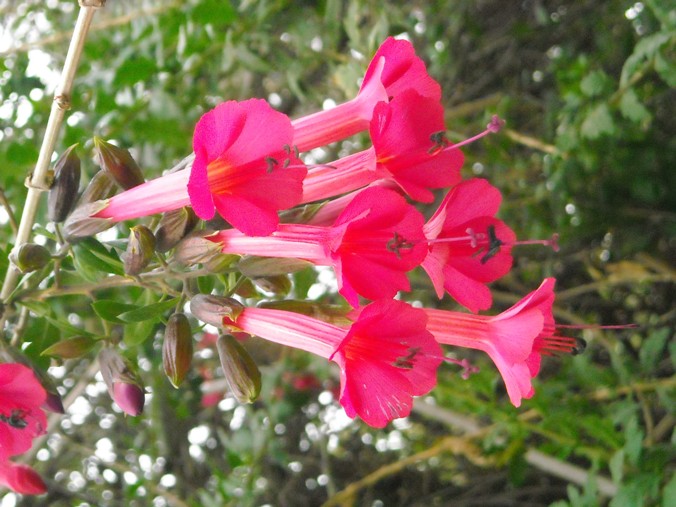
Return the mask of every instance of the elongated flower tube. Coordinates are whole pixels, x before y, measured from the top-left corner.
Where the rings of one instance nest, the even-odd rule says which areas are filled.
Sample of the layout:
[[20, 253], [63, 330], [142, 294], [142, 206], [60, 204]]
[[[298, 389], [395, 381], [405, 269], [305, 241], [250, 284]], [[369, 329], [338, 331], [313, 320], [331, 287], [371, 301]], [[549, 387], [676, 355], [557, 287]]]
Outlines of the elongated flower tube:
[[399, 290], [411, 290], [406, 273], [420, 264], [424, 258], [427, 250], [422, 229], [424, 220], [421, 214], [395, 191], [380, 187], [373, 187], [360, 192], [343, 211], [332, 226], [327, 227], [299, 224], [280, 224], [278, 230], [266, 237], [248, 237], [237, 230], [223, 230], [205, 238], [218, 244], [223, 253], [256, 255], [260, 256], [303, 259], [318, 265], [332, 266], [335, 270], [340, 292], [353, 307], [358, 307], [359, 295], [372, 300], [394, 297]]
[[13, 363], [0, 364], [0, 461], [6, 460], [8, 457], [24, 453], [31, 448], [33, 439], [37, 436], [45, 433], [47, 425], [46, 416], [41, 407], [47, 399], [47, 394], [32, 370], [23, 364]]
[[440, 344], [476, 349], [486, 352], [496, 365], [505, 383], [510, 400], [514, 406], [520, 406], [522, 398], [531, 398], [534, 393], [532, 380], [539, 372], [542, 355], [550, 355], [554, 353], [575, 353], [577, 343], [575, 339], [557, 336], [552, 312], [555, 278], [546, 278], [539, 287], [509, 309], [496, 316], [475, 315], [458, 312], [433, 309], [423, 309], [428, 318], [427, 328]]
[[196, 215], [205, 220], [213, 218], [216, 210], [228, 222], [246, 234], [253, 235], [267, 235], [276, 228], [278, 221], [277, 211], [295, 206], [301, 201], [302, 182], [308, 170], [292, 149], [294, 132], [287, 116], [274, 110], [264, 100], [251, 99], [242, 102], [230, 101], [221, 104], [201, 117], [196, 126], [193, 141], [195, 157], [190, 170], [186, 169], [152, 180], [107, 200], [104, 207], [95, 213], [94, 217], [120, 221], [172, 210], [191, 205]]
[[500, 220], [493, 217], [498, 211], [502, 197], [499, 191], [485, 180], [475, 178], [463, 182], [454, 187], [446, 196], [435, 213], [423, 227], [429, 246], [429, 251], [422, 265], [432, 280], [437, 296], [442, 299], [445, 290], [458, 302], [473, 312], [490, 308], [492, 304], [492, 295], [485, 284], [494, 281], [508, 273], [512, 265], [511, 248], [516, 239], [514, 232]]
[[368, 129], [376, 105], [381, 101], [386, 102], [393, 99], [406, 90], [414, 90], [420, 95], [439, 101], [441, 97], [441, 89], [438, 83], [428, 75], [424, 62], [415, 55], [415, 50], [410, 42], [389, 37], [381, 45], [373, 57], [365, 74], [359, 93], [354, 99], [327, 110], [322, 111], [297, 119], [292, 122], [295, 133], [294, 144], [300, 151], [306, 151], [313, 148], [329, 144]]
[[427, 394], [436, 384], [436, 371], [442, 359], [440, 347], [426, 328], [426, 317], [423, 311], [398, 300], [379, 300], [364, 307], [356, 321], [349, 327], [340, 327], [308, 316], [287, 311], [261, 308], [246, 308], [234, 318], [223, 318], [224, 324], [267, 340], [306, 351], [335, 362], [341, 369], [340, 403], [350, 417], [360, 416], [370, 426], [381, 428], [393, 419], [407, 416], [411, 411], [412, 397]]
[[461, 151], [439, 143], [445, 142], [443, 135], [445, 131], [443, 107], [439, 100], [423, 96], [413, 90], [404, 90], [388, 102], [380, 102], [375, 107], [369, 129], [373, 147], [345, 157], [337, 161], [310, 169], [304, 181], [302, 202], [310, 202], [336, 196], [358, 189], [378, 180], [392, 181], [414, 200], [424, 202], [433, 202], [434, 196], [430, 189], [451, 187], [461, 181], [460, 171], [463, 161], [463, 155]]

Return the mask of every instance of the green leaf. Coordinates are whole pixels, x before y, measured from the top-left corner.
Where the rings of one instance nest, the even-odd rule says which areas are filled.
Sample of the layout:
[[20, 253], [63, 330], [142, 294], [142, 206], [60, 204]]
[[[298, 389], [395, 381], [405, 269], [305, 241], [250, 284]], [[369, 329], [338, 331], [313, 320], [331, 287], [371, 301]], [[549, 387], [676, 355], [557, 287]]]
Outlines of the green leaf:
[[581, 132], [583, 136], [591, 139], [595, 139], [605, 134], [613, 134], [615, 130], [614, 123], [607, 104], [600, 104], [591, 110], [587, 115], [581, 126]]
[[618, 450], [612, 457], [609, 461], [609, 468], [613, 482], [619, 484], [623, 477], [624, 471], [623, 473], [624, 466], [625, 454], [623, 450]]
[[580, 88], [584, 95], [591, 97], [599, 96], [607, 88], [611, 81], [607, 74], [600, 70], [595, 70], [585, 76], [580, 83]]
[[620, 102], [620, 111], [625, 118], [638, 123], [651, 118], [650, 112], [648, 110], [639, 100], [635, 91], [630, 88], [622, 95]]
[[650, 336], [642, 343], [639, 354], [641, 365], [644, 371], [649, 372], [654, 371], [657, 364], [663, 357], [663, 352], [671, 333], [670, 328], [661, 328], [650, 334]]
[[663, 497], [662, 507], [673, 507], [673, 499], [676, 498], [676, 473], [672, 473], [671, 478], [663, 490], [662, 499]]
[[202, 25], [211, 24], [216, 24], [221, 25], [228, 24], [236, 19], [237, 13], [235, 9], [230, 2], [219, 0], [204, 0], [195, 6], [192, 12], [193, 20], [197, 23]]
[[92, 307], [98, 316], [107, 321], [119, 324], [123, 324], [126, 322], [119, 318], [120, 315], [137, 309], [136, 305], [129, 304], [111, 300], [99, 300], [92, 303]]
[[655, 70], [666, 83], [673, 88], [676, 87], [676, 63], [674, 63], [673, 59], [670, 59], [662, 54], [662, 52], [658, 52], [655, 57]]
[[117, 87], [129, 86], [141, 81], [146, 81], [157, 72], [157, 68], [156, 63], [152, 60], [148, 58], [135, 55], [129, 55], [124, 60], [122, 64], [117, 68], [113, 82], [113, 85]]
[[121, 275], [124, 275], [122, 263], [117, 255], [93, 238], [87, 238], [73, 246], [74, 259], [74, 263], [77, 270], [86, 280], [95, 282], [101, 279], [101, 273]]
[[642, 443], [644, 436], [643, 431], [639, 428], [636, 416], [632, 416], [627, 423], [625, 427], [625, 440], [624, 451], [625, 451], [628, 463], [634, 466], [637, 466], [642, 453]]
[[119, 317], [122, 321], [129, 323], [141, 322], [149, 320], [158, 320], [166, 311], [175, 307], [176, 305], [176, 298], [172, 298], [166, 300], [139, 308], [132, 304], [133, 309], [120, 314]]
[[156, 320], [146, 320], [144, 321], [130, 323], [124, 326], [123, 335], [123, 339], [126, 345], [131, 346], [138, 346], [151, 336], [157, 322]]
[[674, 34], [666, 31], [662, 31], [643, 37], [636, 45], [633, 52], [626, 60], [623, 67], [620, 79], [620, 88], [625, 87], [633, 75], [640, 70], [645, 61], [653, 58], [663, 45], [669, 41]]

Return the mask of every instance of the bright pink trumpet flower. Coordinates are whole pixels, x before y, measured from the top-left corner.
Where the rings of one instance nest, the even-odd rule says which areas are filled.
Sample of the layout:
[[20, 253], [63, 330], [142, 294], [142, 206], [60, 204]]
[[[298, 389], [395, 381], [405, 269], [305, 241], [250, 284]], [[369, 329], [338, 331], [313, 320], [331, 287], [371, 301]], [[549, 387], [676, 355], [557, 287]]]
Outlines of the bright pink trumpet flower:
[[470, 179], [459, 184], [448, 193], [435, 213], [423, 227], [429, 246], [429, 251], [422, 265], [430, 277], [438, 297], [442, 298], [445, 290], [458, 302], [473, 312], [490, 308], [492, 304], [492, 295], [485, 284], [494, 281], [508, 273], [512, 266], [511, 246], [517, 241], [514, 232], [500, 220], [494, 217], [498, 210], [502, 199], [499, 190], [482, 179]]
[[372, 300], [394, 297], [399, 290], [411, 290], [406, 273], [420, 264], [426, 255], [427, 248], [422, 230], [424, 219], [420, 213], [395, 191], [381, 187], [373, 187], [360, 192], [343, 211], [331, 227], [297, 224], [280, 224], [277, 231], [266, 237], [248, 237], [235, 230], [220, 231], [205, 238], [220, 245], [223, 253], [256, 255], [260, 256], [303, 259], [318, 265], [332, 266], [335, 270], [340, 292], [354, 308], [359, 304], [358, 294]]
[[213, 218], [216, 210], [228, 222], [246, 234], [253, 235], [266, 235], [274, 231], [278, 223], [277, 211], [295, 206], [301, 201], [302, 182], [308, 170], [296, 155], [293, 145], [294, 130], [287, 116], [273, 109], [265, 100], [251, 99], [242, 102], [230, 101], [221, 104], [204, 115], [196, 125], [193, 142], [195, 157], [191, 170], [181, 170], [144, 183], [109, 199], [95, 217], [120, 221], [172, 210], [191, 205], [198, 217], [207, 220]]
[[415, 50], [410, 42], [389, 37], [381, 45], [373, 57], [364, 77], [359, 93], [355, 98], [331, 109], [322, 111], [292, 121], [295, 132], [294, 143], [298, 150], [303, 151], [335, 142], [368, 129], [376, 105], [380, 102], [386, 102], [397, 97], [406, 90], [414, 90], [423, 97], [428, 97], [438, 102], [441, 98], [441, 86], [428, 75], [424, 62], [415, 55]]
[[370, 134], [373, 146], [368, 149], [345, 157], [337, 161], [310, 169], [304, 181], [302, 202], [310, 202], [328, 198], [358, 189], [378, 180], [391, 180], [415, 201], [433, 202], [434, 196], [430, 189], [451, 187], [461, 181], [460, 171], [464, 158], [460, 150], [450, 146], [444, 135], [445, 130], [443, 106], [438, 100], [420, 95], [415, 90], [404, 90], [389, 102], [381, 102], [375, 107], [370, 125]]
[[45, 433], [47, 425], [46, 416], [41, 407], [47, 398], [46, 392], [30, 368], [17, 363], [0, 364], [0, 461], [5, 460], [9, 457], [23, 453], [31, 448], [33, 439], [37, 436]]
[[225, 317], [224, 324], [273, 342], [307, 351], [337, 363], [341, 371], [340, 403], [350, 417], [360, 416], [370, 426], [381, 428], [393, 419], [408, 416], [412, 406], [412, 397], [427, 394], [436, 384], [436, 371], [442, 360], [441, 349], [426, 328], [426, 318], [423, 311], [398, 300], [379, 300], [364, 307], [356, 321], [347, 329], [307, 316], [288, 311], [259, 308], [245, 308], [233, 319]]
[[427, 328], [440, 344], [476, 349], [486, 352], [496, 365], [505, 383], [510, 400], [514, 406], [520, 406], [522, 398], [531, 398], [534, 393], [532, 380], [539, 372], [542, 355], [550, 355], [554, 353], [575, 353], [577, 344], [575, 339], [557, 335], [552, 312], [555, 278], [546, 278], [539, 288], [529, 294], [512, 307], [496, 316], [475, 315], [458, 312], [433, 309], [423, 309], [428, 318]]

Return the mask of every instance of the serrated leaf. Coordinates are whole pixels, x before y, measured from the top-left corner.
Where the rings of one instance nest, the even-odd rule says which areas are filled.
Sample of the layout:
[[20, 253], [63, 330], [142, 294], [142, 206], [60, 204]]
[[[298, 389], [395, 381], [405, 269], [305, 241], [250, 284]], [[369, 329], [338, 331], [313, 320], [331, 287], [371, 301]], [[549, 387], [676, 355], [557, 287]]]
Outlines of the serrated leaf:
[[629, 56], [625, 62], [621, 73], [620, 82], [620, 88], [625, 87], [631, 78], [641, 67], [644, 62], [654, 57], [661, 47], [674, 35], [668, 32], [662, 31], [644, 37], [635, 45], [633, 53]]
[[138, 346], [151, 336], [154, 329], [157, 324], [157, 320], [146, 320], [144, 321], [130, 323], [124, 326], [123, 335], [123, 339], [126, 345], [131, 346]]
[[655, 57], [654, 65], [656, 71], [659, 75], [668, 85], [672, 87], [676, 87], [676, 65], [673, 60], [671, 60], [660, 52], [658, 52]]
[[620, 103], [620, 111], [625, 118], [638, 123], [650, 119], [651, 115], [647, 108], [639, 101], [638, 97], [633, 89], [628, 89], [622, 96]]
[[167, 300], [145, 306], [139, 308], [134, 306], [132, 310], [119, 314], [119, 319], [125, 322], [130, 323], [141, 322], [149, 320], [157, 320], [168, 310], [174, 308], [176, 305], [176, 298], [172, 298]]
[[606, 73], [600, 70], [595, 70], [586, 75], [580, 82], [580, 88], [584, 95], [591, 97], [597, 96], [603, 93], [604, 90], [610, 82], [610, 80]]
[[120, 315], [137, 309], [136, 305], [129, 304], [111, 300], [99, 300], [92, 303], [92, 308], [98, 316], [107, 321], [119, 324], [123, 324], [126, 322], [119, 318]]
[[581, 126], [581, 132], [584, 137], [591, 139], [596, 139], [605, 134], [613, 134], [615, 130], [614, 123], [607, 104], [600, 104], [591, 110], [587, 115]]

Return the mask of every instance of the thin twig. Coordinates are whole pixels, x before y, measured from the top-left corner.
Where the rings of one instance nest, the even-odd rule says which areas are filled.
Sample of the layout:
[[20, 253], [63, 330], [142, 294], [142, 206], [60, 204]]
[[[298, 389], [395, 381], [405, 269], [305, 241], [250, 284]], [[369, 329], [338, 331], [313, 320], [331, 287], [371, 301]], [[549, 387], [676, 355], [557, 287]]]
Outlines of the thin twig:
[[484, 466], [488, 464], [490, 460], [482, 456], [480, 448], [469, 442], [467, 437], [446, 436], [434, 446], [403, 459], [394, 462], [380, 468], [358, 481], [352, 483], [325, 502], [322, 507], [350, 504], [358, 492], [376, 483], [382, 479], [399, 472], [405, 468], [416, 463], [436, 456], [446, 452], [463, 455], [475, 463]]
[[[14, 246], [15, 250], [28, 241], [34, 224], [41, 192], [49, 189], [49, 183], [47, 179], [48, 170], [59, 132], [66, 112], [70, 107], [70, 100], [75, 74], [82, 52], [87, 34], [91, 24], [93, 16], [97, 8], [104, 5], [105, 0], [87, 1], [80, 0], [81, 6], [62, 72], [60, 82], [56, 89], [49, 118], [35, 168], [27, 184], [28, 191], [17, 233]], [[0, 300], [5, 301], [8, 295], [12, 293], [19, 279], [19, 270], [10, 264], [0, 294]]]
[[6, 197], [5, 193], [3, 188], [0, 188], [0, 203], [5, 209], [8, 216], [9, 222], [13, 232], [15, 236], [18, 231], [18, 224], [10, 204]]
[[15, 300], [19, 300], [29, 298], [40, 301], [45, 299], [67, 295], [71, 295], [84, 294], [88, 295], [100, 290], [119, 287], [135, 286], [139, 285], [139, 280], [143, 283], [151, 283], [155, 281], [163, 281], [171, 277], [182, 280], [190, 279], [213, 274], [208, 270], [204, 269], [185, 272], [167, 272], [164, 268], [150, 273], [144, 274], [134, 278], [128, 276], [116, 275], [106, 278], [97, 282], [74, 285], [70, 286], [52, 287], [45, 289], [34, 289], [19, 293]]
[[[558, 459], [554, 458], [534, 449], [528, 449], [525, 455], [525, 461], [532, 466], [544, 472], [572, 483], [584, 486], [588, 482], [589, 472], [581, 468]], [[415, 401], [413, 411], [459, 429], [471, 435], [489, 427], [482, 428], [478, 423], [466, 416], [456, 414], [446, 409], [426, 403], [420, 399]], [[595, 478], [600, 495], [613, 498], [617, 492], [617, 486], [608, 478], [598, 475]]]
[[[108, 29], [113, 27], [125, 25], [138, 18], [156, 15], [164, 12], [181, 5], [180, 2], [176, 1], [148, 9], [140, 9], [121, 16], [105, 20], [91, 25], [90, 32], [94, 32]], [[35, 48], [57, 43], [69, 39], [72, 35], [74, 31], [64, 31], [40, 39], [35, 41], [12, 47], [0, 52], [0, 57], [25, 52]]]

